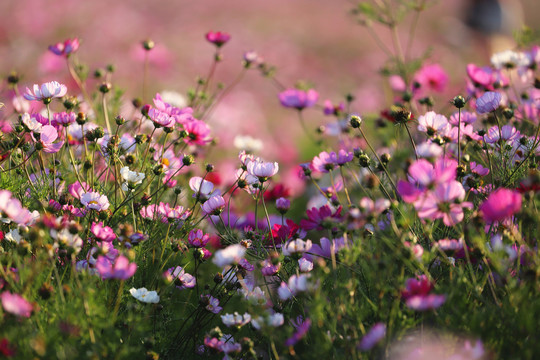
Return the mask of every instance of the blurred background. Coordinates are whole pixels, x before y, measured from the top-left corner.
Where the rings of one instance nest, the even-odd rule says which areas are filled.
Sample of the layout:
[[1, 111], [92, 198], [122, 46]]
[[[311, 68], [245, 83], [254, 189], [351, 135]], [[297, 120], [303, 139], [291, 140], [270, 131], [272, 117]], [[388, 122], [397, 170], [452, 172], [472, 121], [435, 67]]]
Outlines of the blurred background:
[[[277, 79], [288, 88], [300, 80], [308, 82], [320, 93], [319, 103], [328, 98], [337, 104], [349, 92], [357, 98], [352, 110], [363, 114], [375, 111], [392, 99], [386, 99], [379, 70], [388, 58], [350, 13], [356, 2], [343, 0], [274, 0], [270, 1], [214, 0], [197, 1], [187, 0], [165, 1], [132, 0], [120, 1], [96, 0], [1, 0], [0, 5], [0, 74], [7, 76], [12, 69], [21, 74], [21, 87], [52, 80], [70, 83], [64, 59], [47, 52], [48, 45], [73, 37], [80, 38], [81, 46], [75, 56], [79, 62], [87, 64], [91, 73], [97, 68], [112, 64], [116, 67], [111, 83], [126, 89], [126, 101], [142, 96], [143, 51], [140, 41], [151, 38], [157, 45], [150, 53], [149, 94], [166, 90], [184, 93], [195, 84], [196, 76], [206, 76], [215, 48], [203, 38], [209, 30], [221, 30], [231, 34], [231, 40], [222, 48], [224, 59], [218, 66], [216, 78], [226, 84], [231, 82], [241, 70], [242, 54], [253, 49], [268, 63], [277, 67]], [[463, 90], [466, 63], [473, 62], [481, 65], [488, 64], [490, 52], [514, 48], [512, 33], [526, 24], [534, 28], [540, 21], [540, 0], [440, 0], [434, 2], [422, 13], [411, 49], [412, 56], [421, 55], [431, 48], [428, 63], [440, 63], [450, 74], [450, 97]], [[295, 111], [280, 107], [277, 97], [278, 89], [255, 70], [247, 73], [242, 82], [224, 99], [209, 121], [224, 147], [231, 147], [235, 134], [249, 135], [263, 140], [264, 146], [260, 154], [270, 160], [297, 163], [311, 160], [295, 149], [302, 130]], [[313, 129], [328, 121], [319, 108], [306, 113], [306, 123]], [[399, 34], [401, 41], [406, 44], [411, 20], [407, 17]], [[386, 29], [375, 27], [384, 42], [390, 44]], [[9, 94], [4, 81], [1, 90], [4, 101]]]

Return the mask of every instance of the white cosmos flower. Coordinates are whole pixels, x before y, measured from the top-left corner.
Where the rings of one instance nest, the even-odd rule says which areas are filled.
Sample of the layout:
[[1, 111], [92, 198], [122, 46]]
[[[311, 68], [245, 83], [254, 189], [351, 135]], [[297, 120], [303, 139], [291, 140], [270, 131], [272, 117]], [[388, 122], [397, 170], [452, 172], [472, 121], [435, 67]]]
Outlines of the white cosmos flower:
[[129, 290], [132, 296], [138, 300], [142, 302], [149, 303], [158, 303], [160, 300], [160, 298], [156, 291], [148, 291], [145, 287], [137, 289], [133, 288]]
[[145, 174], [143, 173], [139, 173], [131, 170], [126, 166], [121, 168], [120, 172], [122, 177], [125, 181], [122, 185], [122, 189], [125, 191], [132, 190], [136, 185], [141, 184], [144, 179], [145, 179]]
[[259, 152], [263, 147], [263, 142], [259, 139], [254, 138], [248, 135], [237, 135], [234, 139], [233, 143], [236, 148], [240, 150], [244, 150], [250, 153], [257, 152]]

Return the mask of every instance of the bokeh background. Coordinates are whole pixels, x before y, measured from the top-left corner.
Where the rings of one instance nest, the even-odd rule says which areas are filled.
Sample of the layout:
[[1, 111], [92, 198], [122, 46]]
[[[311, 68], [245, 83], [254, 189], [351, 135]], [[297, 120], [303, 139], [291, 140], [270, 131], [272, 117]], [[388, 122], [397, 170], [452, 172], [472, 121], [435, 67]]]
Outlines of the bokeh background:
[[[149, 94], [166, 90], [184, 93], [193, 86], [197, 77], [207, 75], [215, 48], [204, 40], [204, 34], [210, 30], [222, 30], [231, 34], [231, 40], [223, 49], [224, 60], [219, 64], [217, 78], [226, 84], [232, 82], [241, 69], [242, 53], [253, 49], [268, 63], [277, 67], [277, 79], [286, 86], [292, 86], [299, 80], [308, 81], [321, 94], [320, 102], [327, 98], [337, 103], [348, 92], [358, 98], [352, 109], [362, 114], [375, 111], [388, 102], [379, 70], [387, 58], [363, 27], [359, 26], [350, 12], [356, 2], [341, 0], [226, 0], [187, 0], [165, 1], [133, 0], [119, 1], [97, 0], [1, 0], [0, 5], [0, 74], [6, 75], [13, 70], [21, 73], [21, 86], [52, 80], [70, 83], [64, 60], [47, 51], [47, 46], [70, 37], [79, 37], [82, 45], [76, 55], [78, 61], [87, 64], [91, 72], [112, 63], [117, 67], [111, 82], [116, 86], [124, 87], [126, 101], [142, 95], [143, 52], [140, 41], [151, 38], [157, 45], [150, 53], [150, 73]], [[421, 16], [412, 47], [412, 55], [422, 54], [431, 49], [429, 62], [441, 64], [449, 73], [454, 91], [461, 91], [467, 62], [488, 63], [490, 52], [513, 47], [511, 33], [526, 24], [534, 29], [540, 21], [540, 2], [536, 0], [500, 0], [504, 17], [497, 33], [485, 34], [470, 29], [465, 22], [487, 16], [484, 6], [491, 0], [440, 0], [434, 2]], [[296, 149], [297, 142], [306, 140], [294, 111], [281, 108], [277, 99], [278, 89], [256, 71], [251, 71], [218, 107], [209, 121], [225, 149], [230, 148], [236, 134], [252, 135], [265, 143], [261, 154], [268, 159], [291, 164], [310, 160]], [[328, 121], [319, 109], [305, 113], [308, 126], [314, 128]], [[410, 18], [399, 31], [402, 42], [407, 43]], [[386, 31], [376, 27], [384, 42], [390, 44]], [[9, 95], [5, 81], [1, 88], [3, 100]], [[479, 13], [470, 15], [471, 4], [477, 4]]]

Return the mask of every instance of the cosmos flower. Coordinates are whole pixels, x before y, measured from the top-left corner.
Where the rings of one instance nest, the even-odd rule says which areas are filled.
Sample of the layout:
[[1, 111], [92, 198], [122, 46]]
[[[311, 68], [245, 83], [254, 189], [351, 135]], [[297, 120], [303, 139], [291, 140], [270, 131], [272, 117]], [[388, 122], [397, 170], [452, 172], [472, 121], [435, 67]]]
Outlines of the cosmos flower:
[[18, 294], [13, 294], [8, 291], [4, 291], [0, 296], [1, 302], [5, 312], [7, 312], [20, 317], [30, 317], [33, 309], [32, 305], [24, 298]]
[[96, 192], [86, 192], [81, 195], [80, 199], [81, 203], [88, 209], [99, 211], [106, 210], [109, 208], [110, 204], [106, 195], [102, 195]]
[[148, 291], [145, 287], [137, 289], [133, 288], [132, 287], [129, 291], [132, 296], [136, 299], [142, 302], [149, 303], [159, 303], [160, 299], [160, 298], [156, 291]]
[[311, 89], [307, 91], [300, 90], [296, 89], [287, 89], [279, 94], [279, 99], [282, 106], [290, 108], [294, 108], [298, 110], [302, 110], [305, 108], [311, 107], [315, 105], [318, 99], [318, 94], [315, 90]]
[[218, 48], [222, 46], [229, 41], [231, 37], [228, 33], [220, 31], [209, 31], [205, 36], [207, 41], [214, 44]]
[[66, 86], [55, 81], [42, 84], [41, 87], [34, 83], [33, 90], [26, 88], [26, 91], [23, 95], [25, 99], [30, 100], [38, 101], [42, 101], [47, 104], [50, 103], [52, 98], [60, 98], [64, 96], [67, 92], [67, 88]]
[[56, 55], [68, 57], [70, 54], [76, 52], [78, 49], [80, 44], [78, 38], [74, 38], [72, 39], [68, 39], [63, 42], [59, 42], [55, 44], [48, 47], [49, 51], [50, 51]]

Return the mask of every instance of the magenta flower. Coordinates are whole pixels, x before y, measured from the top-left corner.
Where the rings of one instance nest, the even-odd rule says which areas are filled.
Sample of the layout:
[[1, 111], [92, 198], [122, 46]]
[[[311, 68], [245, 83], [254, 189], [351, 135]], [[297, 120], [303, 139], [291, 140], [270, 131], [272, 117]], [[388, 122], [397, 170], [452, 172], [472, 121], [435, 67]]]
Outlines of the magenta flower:
[[102, 279], [118, 279], [125, 280], [133, 276], [137, 268], [137, 263], [130, 263], [127, 257], [121, 255], [113, 262], [108, 258], [106, 256], [100, 255], [97, 259], [95, 267]]
[[184, 140], [188, 145], [205, 145], [211, 142], [210, 129], [208, 125], [204, 122], [196, 119], [191, 120], [183, 123], [184, 130], [188, 133]]
[[164, 127], [166, 128], [170, 128], [174, 126], [176, 122], [175, 118], [171, 116], [166, 113], [159, 110], [155, 108], [153, 108], [148, 111], [148, 116], [153, 123], [156, 128]]
[[202, 203], [201, 207], [202, 211], [207, 215], [218, 215], [222, 212], [225, 207], [225, 201], [223, 197], [219, 195], [218, 195], [210, 197], [203, 205]]
[[109, 242], [109, 243], [116, 239], [116, 235], [111, 227], [105, 226], [104, 226], [103, 222], [99, 222], [97, 223], [93, 222], [91, 226], [91, 231], [94, 236], [98, 239], [102, 241]]
[[46, 104], [50, 103], [52, 98], [59, 98], [64, 96], [67, 92], [67, 88], [66, 86], [55, 81], [42, 84], [40, 88], [36, 83], [33, 87], [33, 91], [26, 87], [26, 91], [23, 95], [25, 99], [30, 100], [38, 101], [42, 101]]
[[421, 85], [421, 89], [426, 89], [438, 92], [443, 92], [448, 82], [448, 76], [441, 66], [437, 64], [433, 64], [431, 65], [425, 65], [415, 74], [414, 81]]
[[324, 115], [333, 115], [337, 116], [343, 112], [345, 111], [345, 103], [343, 102], [338, 103], [340, 104], [335, 105], [329, 100], [325, 100], [323, 110]]
[[294, 108], [298, 110], [303, 110], [304, 108], [311, 107], [317, 102], [318, 98], [318, 94], [315, 90], [311, 89], [307, 91], [300, 90], [296, 89], [287, 89], [279, 94], [279, 99], [281, 103], [284, 107]]
[[196, 248], [200, 248], [205, 247], [208, 242], [209, 242], [210, 238], [208, 234], [204, 234], [202, 230], [200, 229], [194, 229], [189, 233], [188, 237], [188, 241], [191, 246]]
[[247, 171], [249, 175], [256, 177], [262, 182], [275, 175], [279, 170], [279, 166], [277, 162], [272, 163], [270, 162], [265, 162], [260, 159], [256, 159], [251, 161], [247, 164]]
[[39, 133], [39, 138], [38, 140], [33, 132], [31, 136], [35, 139], [38, 145], [38, 149], [39, 149], [46, 153], [55, 153], [59, 151], [62, 147], [64, 143], [64, 140], [54, 143], [58, 137], [58, 132], [53, 126], [49, 125], [45, 125], [40, 128]]
[[500, 188], [490, 194], [488, 198], [481, 204], [479, 208], [485, 221], [488, 223], [499, 222], [511, 217], [521, 209], [522, 201], [522, 197], [520, 193], [516, 191], [504, 188]]
[[68, 39], [63, 42], [64, 43], [60, 42], [55, 44], [48, 47], [49, 50], [56, 55], [61, 56], [65, 56], [67, 57], [72, 53], [77, 51], [79, 47], [79, 42], [78, 38], [74, 38], [72, 39]]
[[8, 291], [4, 291], [0, 296], [0, 297], [4, 311], [20, 317], [30, 317], [31, 313], [33, 309], [32, 305], [25, 299], [21, 296], [17, 294], [13, 294]]
[[306, 335], [309, 330], [311, 326], [311, 320], [309, 319], [305, 319], [297, 328], [297, 330], [291, 337], [286, 340], [285, 345], [286, 346], [292, 346], [296, 344], [298, 342]]
[[73, 112], [65, 113], [67, 112], [61, 112], [59, 113], [55, 113], [53, 114], [52, 125], [61, 125], [65, 127], [66, 127], [75, 122], [76, 120], [77, 115]]
[[367, 351], [371, 349], [382, 339], [386, 336], [386, 325], [380, 322], [375, 324], [374, 324], [358, 345], [358, 349], [363, 351]]
[[406, 288], [402, 292], [402, 296], [405, 301], [407, 306], [414, 310], [420, 311], [424, 311], [438, 308], [444, 303], [446, 299], [445, 295], [430, 294], [434, 287], [433, 283], [423, 274], [416, 279], [412, 278], [407, 279], [406, 284]]
[[491, 92], [489, 91], [484, 93], [481, 97], [477, 99], [476, 104], [476, 109], [479, 114], [489, 113], [495, 110], [499, 107], [502, 97], [501, 93], [495, 92]]
[[333, 227], [333, 224], [340, 222], [342, 217], [341, 214], [342, 208], [341, 206], [334, 211], [330, 207], [329, 205], [325, 205], [319, 208], [313, 208], [309, 210], [306, 210], [306, 214], [308, 217], [308, 219], [302, 219], [299, 226], [305, 230], [310, 230], [314, 229], [318, 230], [322, 230], [329, 227]]
[[231, 36], [228, 33], [219, 31], [213, 32], [215, 31], [209, 31], [205, 36], [207, 41], [217, 46], [218, 48], [222, 46], [227, 42], [229, 41]]

